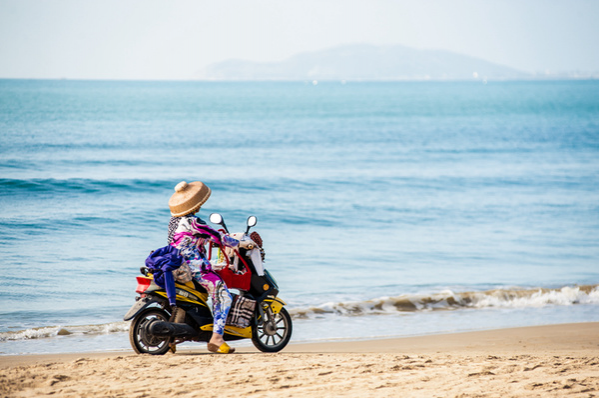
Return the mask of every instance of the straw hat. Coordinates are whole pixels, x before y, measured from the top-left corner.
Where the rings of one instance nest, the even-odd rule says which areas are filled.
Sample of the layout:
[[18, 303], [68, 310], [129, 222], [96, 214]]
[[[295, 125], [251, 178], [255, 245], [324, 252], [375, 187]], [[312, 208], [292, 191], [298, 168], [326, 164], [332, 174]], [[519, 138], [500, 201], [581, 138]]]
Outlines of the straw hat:
[[173, 217], [180, 217], [188, 214], [197, 212], [203, 204], [207, 201], [211, 194], [211, 189], [201, 182], [199, 181], [188, 183], [183, 181], [176, 185], [174, 193], [169, 200], [169, 208]]

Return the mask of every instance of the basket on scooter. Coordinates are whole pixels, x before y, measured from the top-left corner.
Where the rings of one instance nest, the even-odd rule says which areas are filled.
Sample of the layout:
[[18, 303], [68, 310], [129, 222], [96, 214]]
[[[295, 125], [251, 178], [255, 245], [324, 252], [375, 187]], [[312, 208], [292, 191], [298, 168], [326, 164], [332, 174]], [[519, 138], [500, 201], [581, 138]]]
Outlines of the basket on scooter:
[[[247, 265], [246, 261], [240, 258], [239, 254], [234, 257], [219, 248], [217, 257], [218, 259], [215, 269], [216, 271], [226, 284], [228, 288], [237, 289], [245, 291], [249, 291], [251, 285], [252, 273]], [[209, 253], [209, 261], [212, 253], [212, 245], [211, 243]], [[232, 266], [235, 269], [231, 269]], [[239, 270], [238, 272], [234, 271]]]
[[230, 288], [237, 289], [247, 291], [250, 289], [252, 272], [246, 267], [244, 274], [238, 274], [226, 266], [223, 270], [217, 271], [220, 276], [223, 280], [229, 289]]

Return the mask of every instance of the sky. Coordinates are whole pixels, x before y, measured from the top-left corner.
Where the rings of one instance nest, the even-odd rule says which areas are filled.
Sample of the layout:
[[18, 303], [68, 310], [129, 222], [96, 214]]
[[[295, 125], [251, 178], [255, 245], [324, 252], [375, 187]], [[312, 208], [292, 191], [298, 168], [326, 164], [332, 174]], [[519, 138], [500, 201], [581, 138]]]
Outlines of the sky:
[[344, 44], [365, 43], [377, 45], [397, 44], [420, 49], [440, 49], [480, 58], [528, 72], [567, 71], [599, 72], [599, 0], [319, 0], [219, 0], [0, 0], [0, 78], [136, 79], [153, 80], [192, 79], [207, 65], [229, 59], [241, 59], [263, 62], [279, 61], [301, 52], [319, 50]]

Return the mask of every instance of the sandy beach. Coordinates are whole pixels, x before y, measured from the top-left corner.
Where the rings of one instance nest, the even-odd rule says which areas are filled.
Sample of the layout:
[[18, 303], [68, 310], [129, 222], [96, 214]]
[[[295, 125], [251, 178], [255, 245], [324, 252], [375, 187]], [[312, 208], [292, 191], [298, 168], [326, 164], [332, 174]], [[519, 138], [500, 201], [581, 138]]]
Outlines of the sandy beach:
[[529, 397], [565, 396], [586, 397], [599, 396], [599, 323], [580, 323], [392, 339], [311, 344], [291, 344], [282, 352], [275, 354], [263, 354], [250, 347], [238, 348], [238, 353], [231, 355], [209, 354], [203, 345], [163, 356], [142, 356], [129, 352], [12, 356], [0, 357], [0, 396], [5, 397], [34, 397], [46, 395], [65, 397], [148, 397], [183, 396], [232, 397], [246, 396], [265, 397], [293, 397], [316, 396], [349, 397]]

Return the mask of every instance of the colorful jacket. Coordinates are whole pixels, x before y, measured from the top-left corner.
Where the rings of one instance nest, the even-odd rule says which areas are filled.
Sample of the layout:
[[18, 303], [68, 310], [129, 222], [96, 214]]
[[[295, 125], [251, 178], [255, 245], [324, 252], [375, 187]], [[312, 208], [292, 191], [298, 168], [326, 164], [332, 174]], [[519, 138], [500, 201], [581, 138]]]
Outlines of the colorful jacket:
[[211, 242], [221, 247], [238, 247], [239, 241], [206, 225], [202, 219], [192, 215], [188, 215], [181, 217], [172, 217], [169, 223], [168, 240], [168, 244], [178, 249], [180, 254], [190, 266], [192, 272], [208, 272], [212, 271], [212, 266], [207, 258], [205, 244]]

